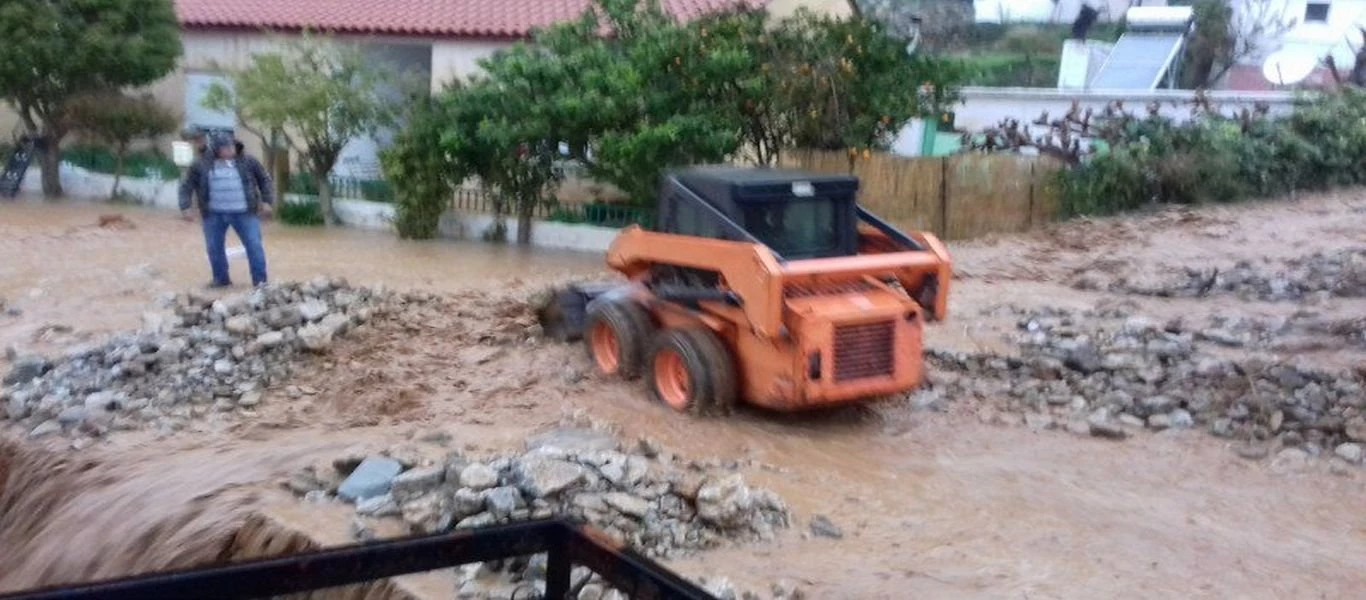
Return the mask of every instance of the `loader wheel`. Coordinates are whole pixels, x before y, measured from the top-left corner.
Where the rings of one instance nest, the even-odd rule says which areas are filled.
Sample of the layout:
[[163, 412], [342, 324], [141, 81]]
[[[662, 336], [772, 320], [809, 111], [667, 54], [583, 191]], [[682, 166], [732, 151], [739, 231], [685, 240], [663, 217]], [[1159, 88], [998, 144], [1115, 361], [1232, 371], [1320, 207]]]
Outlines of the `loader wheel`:
[[653, 327], [648, 315], [639, 305], [629, 301], [605, 301], [591, 306], [587, 316], [586, 339], [589, 355], [600, 372], [607, 375], [616, 375], [629, 380], [639, 377], [644, 366], [647, 347], [652, 333]]
[[733, 407], [737, 392], [734, 364], [724, 344], [710, 331], [703, 329], [673, 329], [661, 333], [656, 341], [651, 361], [650, 380], [652, 393], [657, 399], [675, 410], [696, 415], [728, 414]]

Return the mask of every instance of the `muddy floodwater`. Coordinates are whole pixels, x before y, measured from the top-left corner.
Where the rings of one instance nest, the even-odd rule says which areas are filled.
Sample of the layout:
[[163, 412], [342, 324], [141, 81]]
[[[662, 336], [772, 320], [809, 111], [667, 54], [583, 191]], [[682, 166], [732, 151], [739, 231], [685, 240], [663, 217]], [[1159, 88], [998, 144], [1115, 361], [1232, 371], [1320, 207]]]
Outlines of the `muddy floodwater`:
[[[1006, 381], [999, 393], [967, 393], [976, 378], [1002, 378], [1001, 373], [930, 373], [940, 396], [912, 395], [865, 406], [788, 417], [745, 410], [731, 419], [692, 420], [649, 401], [642, 384], [596, 378], [582, 349], [498, 332], [530, 330], [522, 298], [548, 282], [602, 273], [602, 256], [451, 242], [405, 243], [387, 234], [271, 226], [265, 232], [273, 280], [306, 280], [319, 274], [450, 295], [449, 304], [360, 330], [269, 388], [253, 410], [205, 414], [184, 427], [119, 430], [74, 449], [65, 438], [27, 439], [33, 423], [7, 425], [9, 447], [0, 456], [0, 591], [213, 561], [250, 515], [282, 503], [309, 515], [306, 528], [344, 540], [351, 523], [345, 506], [313, 510], [281, 491], [280, 481], [301, 467], [328, 462], [354, 445], [428, 444], [429, 439], [469, 451], [518, 449], [528, 435], [573, 417], [608, 424], [625, 439], [649, 438], [680, 457], [733, 465], [747, 480], [777, 492], [793, 510], [792, 527], [771, 541], [729, 546], [667, 561], [687, 577], [727, 577], [742, 588], [766, 592], [777, 579], [796, 583], [812, 598], [1074, 599], [1151, 598], [1354, 599], [1366, 588], [1366, 469], [1350, 447], [1365, 399], [1334, 391], [1347, 411], [1276, 435], [1285, 414], [1250, 423], [1247, 437], [1209, 435], [1219, 414], [1192, 401], [1163, 414], [1125, 421], [1123, 436], [1086, 426], [1098, 416], [1084, 398], [1048, 396], [1034, 413], [1009, 388], [1055, 389], [1063, 375], [1043, 364], [1036, 382]], [[1190, 330], [1201, 354], [1184, 362], [1228, 357], [1342, 370], [1337, 390], [1351, 390], [1351, 372], [1366, 360], [1366, 198], [1355, 192], [1277, 203], [1071, 223], [1034, 233], [949, 244], [956, 263], [950, 321], [929, 327], [926, 346], [943, 353], [1027, 354], [1011, 337], [1055, 318], [1058, 327]], [[208, 275], [198, 228], [166, 212], [120, 206], [0, 204], [0, 293], [11, 313], [0, 312], [0, 343], [22, 352], [52, 353], [136, 326], [158, 296], [203, 285]], [[839, 536], [813, 535], [810, 522], [819, 515], [839, 526]], [[1176, 378], [1183, 361], [1169, 360], [1153, 381]], [[1192, 414], [1212, 420], [1196, 428], [1171, 424]], [[245, 263], [234, 258], [235, 278], [245, 281]], [[1172, 409], [1171, 400], [1135, 402]]]
[[[84, 333], [135, 327], [146, 304], [160, 295], [204, 285], [210, 280], [199, 223], [185, 222], [173, 211], [93, 204], [75, 201], [50, 204], [30, 200], [0, 205], [0, 275], [0, 299], [25, 313], [23, 321], [0, 321], [0, 347], [25, 342], [32, 332], [15, 330], [16, 324], [36, 323], [62, 328], [78, 324]], [[356, 284], [382, 284], [394, 287], [454, 291], [500, 282], [594, 273], [603, 270], [602, 254], [523, 248], [512, 245], [442, 241], [421, 242], [401, 241], [387, 232], [290, 227], [269, 221], [263, 230], [271, 280], [305, 279], [321, 274], [345, 276]], [[239, 254], [229, 260], [235, 283], [250, 283], [244, 256]], [[100, 225], [100, 216], [118, 215], [124, 219]], [[240, 242], [229, 231], [227, 248], [240, 248]]]

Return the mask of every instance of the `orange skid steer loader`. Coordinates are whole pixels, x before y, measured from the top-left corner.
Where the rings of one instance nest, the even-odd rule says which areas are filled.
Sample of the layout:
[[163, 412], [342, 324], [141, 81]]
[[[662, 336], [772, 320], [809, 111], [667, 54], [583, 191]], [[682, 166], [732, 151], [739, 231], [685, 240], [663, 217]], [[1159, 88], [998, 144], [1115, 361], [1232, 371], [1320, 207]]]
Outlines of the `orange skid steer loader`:
[[707, 166], [672, 172], [663, 178], [655, 231], [631, 225], [620, 233], [607, 252], [607, 265], [627, 277], [625, 283], [579, 284], [555, 291], [537, 312], [545, 335], [563, 341], [584, 340], [593, 363], [603, 374], [630, 379], [645, 376], [654, 397], [676, 410], [700, 415], [729, 413], [739, 400], [771, 410], [792, 411], [845, 403], [911, 390], [923, 382], [922, 324], [945, 318], [952, 263], [943, 244], [932, 233], [901, 233], [857, 204], [858, 179], [852, 176], [820, 175], [778, 169]]

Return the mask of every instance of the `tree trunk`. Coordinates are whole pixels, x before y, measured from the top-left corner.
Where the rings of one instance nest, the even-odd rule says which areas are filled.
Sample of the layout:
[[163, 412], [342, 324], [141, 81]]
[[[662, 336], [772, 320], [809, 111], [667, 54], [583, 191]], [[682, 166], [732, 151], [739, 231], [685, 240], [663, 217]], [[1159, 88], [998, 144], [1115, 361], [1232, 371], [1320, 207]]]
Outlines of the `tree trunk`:
[[324, 225], [340, 225], [341, 223], [334, 210], [332, 194], [333, 193], [330, 181], [326, 174], [327, 173], [319, 174], [315, 171], [314, 176], [317, 181], [320, 211], [323, 213]]
[[40, 147], [39, 151], [42, 173], [42, 191], [45, 198], [52, 199], [59, 199], [63, 194], [60, 177], [60, 155], [59, 140], [55, 140], [50, 136], [44, 136], [37, 140]]
[[126, 153], [127, 149], [127, 145], [121, 145], [116, 148], [116, 160], [113, 185], [111, 189], [111, 199], [119, 199], [119, 188], [124, 171]]
[[518, 202], [518, 226], [517, 243], [520, 245], [527, 245], [531, 244], [532, 224], [536, 203], [535, 199], [528, 200], [524, 199]]

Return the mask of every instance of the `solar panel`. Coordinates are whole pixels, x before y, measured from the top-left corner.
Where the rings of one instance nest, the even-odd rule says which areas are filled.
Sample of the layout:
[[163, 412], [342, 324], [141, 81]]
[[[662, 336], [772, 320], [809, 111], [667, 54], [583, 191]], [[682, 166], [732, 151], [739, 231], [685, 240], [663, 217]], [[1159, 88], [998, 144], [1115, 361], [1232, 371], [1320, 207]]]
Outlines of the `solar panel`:
[[1088, 86], [1092, 89], [1155, 89], [1174, 61], [1183, 38], [1181, 34], [1125, 34], [1116, 42], [1104, 64]]

